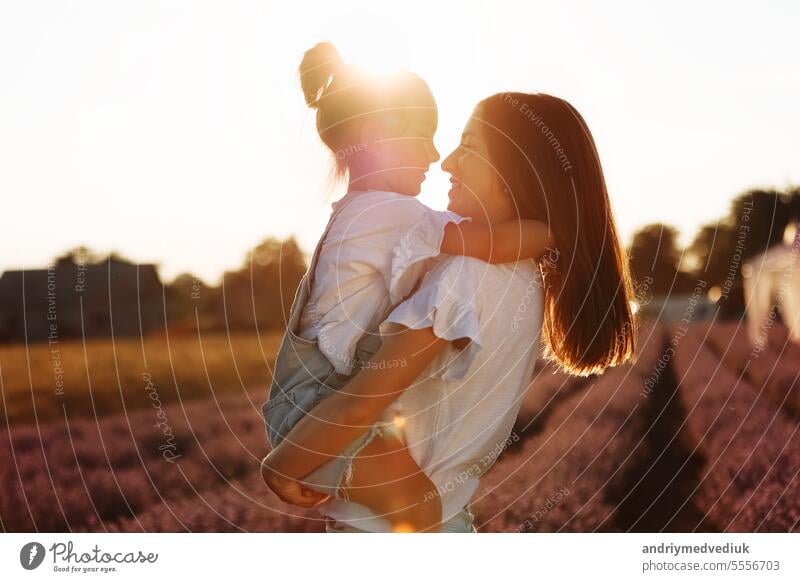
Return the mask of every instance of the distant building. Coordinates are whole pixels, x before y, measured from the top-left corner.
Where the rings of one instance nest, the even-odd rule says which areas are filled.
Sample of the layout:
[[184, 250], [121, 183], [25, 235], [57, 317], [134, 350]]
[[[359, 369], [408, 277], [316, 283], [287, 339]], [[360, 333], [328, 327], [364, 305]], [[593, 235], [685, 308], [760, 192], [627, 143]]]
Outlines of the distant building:
[[163, 304], [163, 287], [154, 264], [138, 265], [112, 257], [102, 262], [89, 264], [77, 263], [68, 258], [59, 260], [48, 269], [6, 271], [0, 278], [0, 342], [38, 342], [53, 339], [108, 337], [125, 337], [138, 336], [164, 327]]

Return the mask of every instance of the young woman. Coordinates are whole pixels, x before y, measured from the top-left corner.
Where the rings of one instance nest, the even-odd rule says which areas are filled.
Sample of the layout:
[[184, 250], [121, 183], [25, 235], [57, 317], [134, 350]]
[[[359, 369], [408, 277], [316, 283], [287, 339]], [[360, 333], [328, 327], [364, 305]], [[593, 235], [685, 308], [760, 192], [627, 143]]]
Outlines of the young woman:
[[[307, 104], [316, 110], [318, 134], [334, 156], [336, 176], [348, 178], [348, 193], [333, 205], [333, 213], [295, 298], [287, 330], [277, 356], [269, 400], [261, 407], [271, 445], [276, 448], [295, 424], [323, 398], [350, 379], [376, 350], [380, 339], [377, 327], [420, 279], [432, 259], [443, 253], [470, 255], [489, 262], [505, 262], [540, 255], [549, 241], [548, 229], [542, 222], [509, 216], [508, 220], [491, 226], [472, 222], [455, 213], [434, 211], [415, 199], [430, 164], [439, 158], [432, 141], [437, 124], [437, 108], [427, 85], [417, 76], [403, 71], [387, 77], [375, 77], [344, 63], [331, 43], [321, 43], [306, 52], [300, 67], [301, 83]], [[329, 487], [337, 487], [348, 467], [335, 460], [327, 466]], [[416, 528], [421, 525], [416, 516], [399, 513], [394, 517]]]
[[[633, 292], [625, 255], [618, 238], [599, 158], [589, 129], [580, 114], [567, 101], [544, 94], [503, 93], [479, 102], [463, 133], [461, 145], [441, 164], [452, 175], [449, 210], [490, 225], [517, 217], [546, 221], [552, 231], [558, 260], [524, 261], [509, 265], [489, 265], [464, 257], [440, 258], [414, 295], [393, 310], [380, 328], [384, 339], [369, 367], [364, 367], [348, 384], [319, 403], [262, 462], [262, 475], [273, 490], [286, 501], [317, 508], [330, 519], [328, 531], [398, 531], [399, 521], [391, 517], [400, 513], [416, 531], [473, 531], [468, 504], [482, 474], [494, 461], [492, 454], [507, 439], [534, 364], [540, 331], [547, 355], [569, 373], [586, 376], [623, 363], [634, 355], [636, 325], [630, 308]], [[347, 468], [344, 481], [334, 489], [318, 486], [332, 457]], [[393, 435], [380, 415], [392, 404], [401, 406], [403, 416]]]

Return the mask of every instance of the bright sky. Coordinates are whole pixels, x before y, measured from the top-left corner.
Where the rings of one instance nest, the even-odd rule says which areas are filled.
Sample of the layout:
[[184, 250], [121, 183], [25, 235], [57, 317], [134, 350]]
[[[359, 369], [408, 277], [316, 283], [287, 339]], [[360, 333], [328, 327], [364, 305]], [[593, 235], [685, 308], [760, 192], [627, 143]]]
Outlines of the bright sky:
[[[796, 2], [726, 3], [671, 2], [657, 8], [640, 3], [540, 2], [322, 1], [283, 2], [47, 1], [28, 0], [0, 5], [0, 191], [6, 206], [0, 221], [0, 269], [45, 267], [54, 256], [82, 243], [101, 253], [115, 250], [139, 262], [157, 262], [166, 281], [185, 271], [215, 283], [224, 270], [240, 266], [247, 251], [266, 237], [296, 234], [305, 250], [311, 251], [326, 222], [330, 202], [343, 192], [327, 188], [328, 159], [314, 131], [314, 116], [304, 105], [296, 72], [303, 51], [325, 37], [337, 44], [346, 61], [407, 67], [428, 81], [440, 106], [440, 127], [435, 141], [443, 156], [454, 148], [474, 103], [492, 93], [505, 90], [549, 92], [568, 99], [583, 113], [596, 139], [619, 223], [626, 242], [637, 227], [658, 220], [676, 225], [687, 243], [698, 226], [726, 213], [730, 199], [749, 187], [800, 184], [800, 52], [796, 45], [800, 6]], [[446, 207], [447, 176], [436, 167], [423, 187], [422, 200], [436, 208]]]

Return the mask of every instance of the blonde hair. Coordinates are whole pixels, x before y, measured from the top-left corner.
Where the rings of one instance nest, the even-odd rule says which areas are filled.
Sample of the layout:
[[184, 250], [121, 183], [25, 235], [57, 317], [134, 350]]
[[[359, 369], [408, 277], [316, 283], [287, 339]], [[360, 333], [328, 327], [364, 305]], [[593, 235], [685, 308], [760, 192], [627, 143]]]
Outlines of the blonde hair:
[[316, 125], [319, 136], [334, 156], [334, 177], [341, 180], [346, 176], [351, 159], [347, 152], [358, 151], [360, 129], [366, 121], [373, 120], [380, 122], [388, 131], [400, 132], [411, 119], [419, 116], [432, 117], [435, 125], [437, 114], [435, 101], [427, 84], [418, 76], [407, 71], [398, 71], [385, 76], [370, 74], [358, 66], [343, 62], [340, 53], [332, 43], [323, 41], [306, 51], [299, 67], [300, 82], [306, 103], [311, 108], [317, 110]]

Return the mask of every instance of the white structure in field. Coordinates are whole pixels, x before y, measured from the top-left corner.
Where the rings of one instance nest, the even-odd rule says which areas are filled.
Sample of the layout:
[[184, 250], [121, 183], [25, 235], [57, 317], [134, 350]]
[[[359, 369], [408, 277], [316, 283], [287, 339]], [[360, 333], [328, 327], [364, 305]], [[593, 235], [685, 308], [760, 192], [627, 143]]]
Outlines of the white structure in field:
[[782, 320], [786, 326], [793, 341], [800, 343], [800, 228], [795, 224], [791, 224], [787, 227], [784, 237], [784, 244], [774, 246], [763, 253], [753, 257], [742, 266], [747, 320], [748, 337], [754, 346], [763, 346], [774, 322], [773, 307], [779, 307]]

